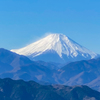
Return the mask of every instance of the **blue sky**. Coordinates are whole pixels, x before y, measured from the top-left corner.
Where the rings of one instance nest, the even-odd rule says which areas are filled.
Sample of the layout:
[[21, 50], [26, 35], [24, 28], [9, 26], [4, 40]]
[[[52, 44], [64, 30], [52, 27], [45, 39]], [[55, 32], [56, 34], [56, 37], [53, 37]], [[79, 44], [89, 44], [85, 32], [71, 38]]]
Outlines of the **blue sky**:
[[58, 33], [62, 33], [66, 35], [80, 44], [93, 51], [97, 53], [100, 53], [100, 44], [99, 46], [100, 40], [100, 0], [0, 0], [0, 48], [13, 49], [20, 48], [29, 44], [30, 43], [35, 41], [39, 39], [44, 36], [47, 32]]

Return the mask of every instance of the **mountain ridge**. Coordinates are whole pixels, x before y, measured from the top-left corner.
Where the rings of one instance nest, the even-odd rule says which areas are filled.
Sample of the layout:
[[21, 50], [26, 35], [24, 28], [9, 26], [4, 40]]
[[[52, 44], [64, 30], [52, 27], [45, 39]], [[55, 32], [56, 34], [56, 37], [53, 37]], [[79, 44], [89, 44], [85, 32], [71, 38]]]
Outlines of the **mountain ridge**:
[[[28, 58], [25, 56], [19, 55], [10, 51], [4, 49], [0, 49], [0, 78], [4, 78], [8, 77], [16, 80], [18, 79], [22, 79], [26, 81], [31, 80], [33, 80], [39, 83], [44, 84], [64, 84], [69, 86], [76, 85], [87, 85], [99, 91], [100, 91], [100, 58], [97, 59], [87, 60], [78, 61], [69, 63], [67, 65], [61, 66], [63, 67], [59, 69], [53, 68], [56, 67], [57, 66], [53, 63], [54, 64], [37, 61], [32, 61]], [[52, 68], [50, 68], [51, 66]]]

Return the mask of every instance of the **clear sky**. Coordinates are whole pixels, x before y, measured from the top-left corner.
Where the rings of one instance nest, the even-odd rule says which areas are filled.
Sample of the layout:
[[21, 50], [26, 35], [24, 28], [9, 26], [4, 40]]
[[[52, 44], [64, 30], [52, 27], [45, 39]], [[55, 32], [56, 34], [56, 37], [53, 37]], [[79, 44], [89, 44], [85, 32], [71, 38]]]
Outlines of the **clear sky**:
[[0, 48], [13, 49], [20, 48], [29, 44], [39, 39], [44, 36], [47, 32], [58, 33], [62, 33], [66, 35], [75, 41], [89, 49], [97, 53], [100, 53], [100, 0], [0, 0]]

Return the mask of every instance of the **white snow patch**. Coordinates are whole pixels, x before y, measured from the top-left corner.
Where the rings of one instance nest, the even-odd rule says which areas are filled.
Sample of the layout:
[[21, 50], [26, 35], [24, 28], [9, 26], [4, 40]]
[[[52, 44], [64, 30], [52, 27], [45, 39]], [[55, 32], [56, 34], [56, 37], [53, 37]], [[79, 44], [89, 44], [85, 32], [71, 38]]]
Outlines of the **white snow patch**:
[[45, 52], [51, 50], [55, 50], [53, 51], [57, 52], [57, 53], [62, 59], [62, 54], [67, 55], [65, 56], [69, 56], [73, 58], [79, 56], [77, 55], [82, 54], [82, 56], [86, 58], [86, 57], [90, 56], [91, 58], [91, 59], [96, 57], [97, 55], [97, 54], [91, 51], [80, 45], [74, 41], [72, 40], [68, 37], [62, 34], [51, 34], [46, 37], [27, 46], [20, 49], [16, 49], [12, 50], [11, 51], [15, 52], [21, 55], [30, 56], [30, 54], [33, 58], [39, 55], [40, 55]]

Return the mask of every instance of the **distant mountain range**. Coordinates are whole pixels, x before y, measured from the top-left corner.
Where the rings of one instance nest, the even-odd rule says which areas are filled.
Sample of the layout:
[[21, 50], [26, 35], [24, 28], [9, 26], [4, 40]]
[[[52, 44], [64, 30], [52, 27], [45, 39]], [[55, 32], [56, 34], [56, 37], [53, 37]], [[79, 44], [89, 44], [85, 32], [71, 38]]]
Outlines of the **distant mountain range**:
[[88, 60], [84, 60], [80, 61], [72, 62], [68, 64], [63, 66], [59, 69], [51, 68], [49, 67], [56, 67], [55, 63], [51, 63], [36, 61], [32, 61], [28, 58], [24, 56], [20, 55], [17, 54], [7, 50], [1, 48], [0, 51], [0, 78], [6, 78], [8, 77], [16, 80], [18, 79], [22, 79], [27, 81], [32, 80], [33, 80], [39, 83], [44, 84], [62, 84], [70, 86], [77, 85], [87, 85], [96, 90], [100, 91], [100, 58]]
[[8, 78], [4, 79], [0, 79], [0, 100], [100, 100], [100, 92], [98, 92], [89, 88], [89, 87], [83, 85], [81, 86], [72, 86], [72, 87], [61, 85], [41, 85], [33, 81], [26, 82], [22, 80], [12, 80]]
[[[0, 77], [3, 78], [9, 77], [13, 79], [20, 79], [29, 80], [33, 80], [37, 81], [41, 80], [41, 77], [44, 82], [45, 80], [45, 79], [49, 81], [49, 79], [51, 79], [53, 71], [42, 64], [32, 61], [28, 58], [24, 56], [20, 55], [17, 54], [2, 48], [0, 50], [0, 70], [1, 68], [0, 73]], [[49, 77], [46, 76], [51, 76]]]
[[62, 34], [51, 34], [46, 37], [29, 45], [20, 49], [10, 50], [17, 53], [18, 54], [27, 56], [29, 58], [34, 61], [40, 60], [41, 61], [49, 62], [62, 63], [66, 63], [74, 61], [77, 61], [90, 59], [97, 58], [99, 55], [91, 51], [80, 45], [68, 37]]

